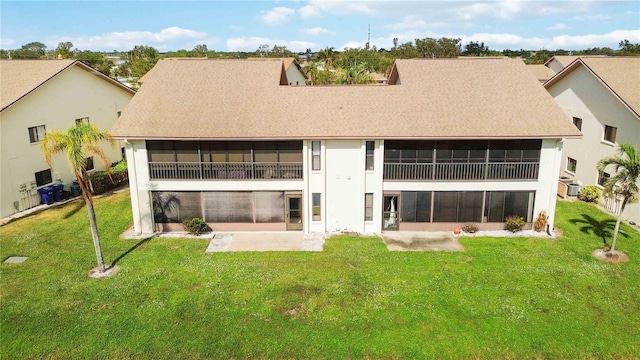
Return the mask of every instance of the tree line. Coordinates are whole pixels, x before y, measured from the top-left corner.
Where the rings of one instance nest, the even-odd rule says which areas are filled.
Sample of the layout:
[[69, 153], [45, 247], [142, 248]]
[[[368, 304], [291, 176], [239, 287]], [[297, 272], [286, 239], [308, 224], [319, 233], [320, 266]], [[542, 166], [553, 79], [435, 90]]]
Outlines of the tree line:
[[159, 59], [171, 57], [197, 57], [221, 59], [243, 59], [253, 57], [273, 58], [292, 57], [305, 64], [303, 68], [308, 83], [313, 85], [336, 84], [357, 84], [374, 82], [373, 73], [388, 75], [395, 59], [424, 58], [444, 58], [494, 56], [521, 57], [527, 64], [543, 64], [554, 55], [596, 55], [623, 56], [640, 55], [640, 43], [632, 43], [626, 39], [619, 42], [619, 49], [613, 49], [606, 47], [572, 51], [562, 49], [550, 50], [492, 50], [483, 42], [471, 41], [463, 46], [460, 38], [425, 38], [399, 44], [397, 37], [393, 39], [393, 47], [389, 49], [366, 45], [361, 48], [348, 48], [340, 52], [330, 46], [313, 53], [310, 49], [302, 53], [294, 53], [285, 46], [275, 45], [271, 48], [268, 44], [260, 45], [254, 52], [223, 52], [211, 50], [204, 44], [197, 45], [191, 50], [183, 49], [162, 53], [150, 46], [139, 45], [128, 51], [98, 52], [76, 49], [71, 42], [60, 42], [55, 49], [48, 50], [46, 45], [40, 42], [31, 42], [13, 50], [0, 49], [0, 59], [77, 59], [112, 77], [130, 79], [133, 84], [151, 69]]

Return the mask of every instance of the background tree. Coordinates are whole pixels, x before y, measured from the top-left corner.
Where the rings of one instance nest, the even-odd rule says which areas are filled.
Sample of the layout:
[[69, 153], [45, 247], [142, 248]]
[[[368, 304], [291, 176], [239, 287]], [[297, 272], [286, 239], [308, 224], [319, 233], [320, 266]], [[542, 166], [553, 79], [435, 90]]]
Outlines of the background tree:
[[636, 146], [628, 143], [624, 143], [619, 145], [619, 147], [617, 155], [606, 157], [600, 160], [597, 165], [598, 171], [604, 172], [607, 167], [611, 165], [615, 168], [616, 174], [610, 177], [605, 183], [605, 192], [614, 196], [622, 196], [622, 203], [618, 213], [613, 235], [612, 245], [609, 253], [613, 254], [614, 252], [621, 219], [623, 213], [626, 205], [633, 200], [637, 200], [640, 183], [640, 155]]
[[97, 70], [106, 75], [111, 75], [111, 70], [114, 65], [113, 61], [105, 57], [103, 53], [86, 50], [84, 51], [77, 51], [75, 54], [75, 58], [92, 67]]
[[150, 70], [152, 69], [160, 58], [158, 50], [149, 46], [139, 45], [134, 47], [134, 49], [128, 52], [128, 61], [130, 65], [130, 75], [136, 80], [137, 80], [146, 74]]
[[208, 49], [206, 45], [204, 44], [199, 44], [201, 45], [196, 45], [192, 50], [188, 52], [187, 56], [190, 57], [207, 57]]
[[40, 42], [32, 42], [21, 46], [21, 48], [17, 49], [12, 52], [12, 58], [17, 59], [40, 59], [45, 56], [46, 52], [46, 45]]
[[104, 141], [110, 142], [112, 148], [115, 147], [115, 142], [111, 136], [107, 131], [101, 131], [94, 126], [84, 122], [82, 122], [76, 126], [71, 127], [65, 132], [58, 130], [48, 131], [45, 136], [41, 144], [41, 148], [47, 162], [52, 168], [52, 160], [55, 155], [62, 153], [66, 153], [69, 165], [75, 176], [80, 186], [87, 209], [94, 247], [96, 254], [98, 264], [99, 272], [103, 272], [106, 270], [103, 258], [93, 201], [89, 185], [89, 178], [87, 172], [87, 155], [95, 156], [104, 166], [109, 172], [109, 160], [97, 143]]
[[326, 71], [327, 70], [336, 66], [337, 66], [337, 53], [333, 47], [327, 47], [324, 49], [320, 50], [317, 54], [317, 60], [324, 63], [324, 67]]
[[57, 56], [63, 59], [68, 59], [73, 58], [74, 53], [72, 52], [73, 43], [72, 43], [68, 41], [66, 42], [60, 42], [56, 48], [56, 52]]

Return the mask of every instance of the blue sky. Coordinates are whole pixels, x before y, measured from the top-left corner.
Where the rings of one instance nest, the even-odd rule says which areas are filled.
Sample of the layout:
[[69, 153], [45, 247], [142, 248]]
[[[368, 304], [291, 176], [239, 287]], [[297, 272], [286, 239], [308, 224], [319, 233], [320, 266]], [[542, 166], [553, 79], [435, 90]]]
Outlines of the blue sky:
[[132, 49], [136, 45], [148, 45], [163, 51], [193, 48], [196, 44], [206, 44], [210, 50], [227, 51], [254, 51], [262, 44], [285, 46], [292, 51], [317, 50], [330, 46], [340, 50], [346, 47], [363, 47], [367, 41], [369, 25], [371, 46], [390, 49], [396, 36], [401, 43], [427, 37], [460, 37], [463, 44], [478, 40], [493, 49], [582, 49], [594, 47], [618, 48], [618, 42], [626, 38], [635, 43], [640, 42], [640, 1], [528, 1], [437, 1], [365, 0], [347, 1], [325, 0], [271, 1], [1, 1], [0, 5], [0, 48], [11, 49], [33, 41], [43, 42], [51, 50], [61, 41], [70, 41], [81, 50], [107, 51]]

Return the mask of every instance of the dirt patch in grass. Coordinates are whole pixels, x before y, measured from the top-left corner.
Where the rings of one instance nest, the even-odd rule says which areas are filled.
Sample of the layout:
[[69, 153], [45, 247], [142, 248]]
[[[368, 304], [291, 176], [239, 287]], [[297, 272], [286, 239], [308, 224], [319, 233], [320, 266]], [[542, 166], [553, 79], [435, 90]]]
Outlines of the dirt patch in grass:
[[617, 250], [612, 252], [602, 249], [598, 249], [593, 252], [593, 256], [597, 259], [604, 261], [615, 263], [621, 263], [626, 262], [630, 260], [629, 256], [622, 252]]

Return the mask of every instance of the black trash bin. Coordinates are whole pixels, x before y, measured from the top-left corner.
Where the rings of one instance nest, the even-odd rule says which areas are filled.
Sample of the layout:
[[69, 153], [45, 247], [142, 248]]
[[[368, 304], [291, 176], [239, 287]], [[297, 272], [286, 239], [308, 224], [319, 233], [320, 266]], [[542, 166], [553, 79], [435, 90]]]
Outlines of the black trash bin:
[[81, 195], [81, 189], [77, 181], [73, 181], [73, 182], [70, 187], [70, 189], [72, 197], [77, 197]]
[[53, 186], [52, 184], [54, 195], [54, 199], [56, 202], [64, 200], [63, 191], [63, 185], [61, 184], [54, 184]]
[[38, 189], [38, 192], [41, 198], [41, 204], [51, 204], [54, 202], [53, 193], [53, 187], [51, 186], [48, 186]]

